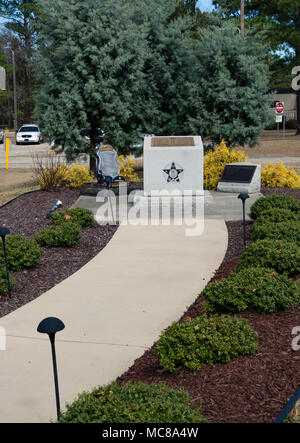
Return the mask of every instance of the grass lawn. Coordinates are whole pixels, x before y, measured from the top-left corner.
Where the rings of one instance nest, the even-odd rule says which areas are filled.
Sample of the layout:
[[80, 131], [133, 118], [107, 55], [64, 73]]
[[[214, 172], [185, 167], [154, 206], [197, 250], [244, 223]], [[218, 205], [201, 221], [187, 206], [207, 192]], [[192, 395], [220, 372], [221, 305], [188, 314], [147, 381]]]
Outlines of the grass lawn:
[[299, 164], [300, 162], [300, 136], [295, 136], [295, 130], [288, 130], [286, 133], [285, 139], [282, 138], [282, 132], [280, 132], [280, 136], [278, 139], [276, 131], [265, 131], [259, 141], [259, 145], [252, 148], [248, 147], [240, 147], [235, 149], [241, 150], [250, 157], [299, 157]]
[[12, 168], [7, 170], [5, 169], [0, 169], [0, 206], [4, 204], [15, 197], [29, 191], [33, 190], [38, 189], [37, 182], [35, 178], [33, 169], [27, 168]]

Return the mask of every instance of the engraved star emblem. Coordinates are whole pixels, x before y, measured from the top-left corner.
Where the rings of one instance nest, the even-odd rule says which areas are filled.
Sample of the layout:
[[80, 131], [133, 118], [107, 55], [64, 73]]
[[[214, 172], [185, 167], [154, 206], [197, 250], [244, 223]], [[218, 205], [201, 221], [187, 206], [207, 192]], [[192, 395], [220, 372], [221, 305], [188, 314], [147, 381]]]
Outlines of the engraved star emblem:
[[171, 167], [168, 169], [164, 169], [163, 171], [167, 176], [167, 183], [174, 182], [180, 183], [180, 179], [182, 174], [184, 170], [177, 167], [176, 168], [175, 162], [172, 162]]

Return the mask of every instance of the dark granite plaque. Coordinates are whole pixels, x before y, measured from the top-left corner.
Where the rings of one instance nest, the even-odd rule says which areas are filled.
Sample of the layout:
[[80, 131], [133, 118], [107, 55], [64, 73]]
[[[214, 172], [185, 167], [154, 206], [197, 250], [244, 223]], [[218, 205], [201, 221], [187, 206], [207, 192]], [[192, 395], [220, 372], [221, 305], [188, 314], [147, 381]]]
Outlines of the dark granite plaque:
[[254, 174], [256, 169], [256, 166], [243, 165], [227, 165], [224, 170], [222, 176], [219, 182], [241, 183], [251, 183]]
[[191, 146], [195, 146], [194, 140], [193, 137], [154, 137], [156, 138], [152, 138], [151, 145], [153, 147], [174, 147]]

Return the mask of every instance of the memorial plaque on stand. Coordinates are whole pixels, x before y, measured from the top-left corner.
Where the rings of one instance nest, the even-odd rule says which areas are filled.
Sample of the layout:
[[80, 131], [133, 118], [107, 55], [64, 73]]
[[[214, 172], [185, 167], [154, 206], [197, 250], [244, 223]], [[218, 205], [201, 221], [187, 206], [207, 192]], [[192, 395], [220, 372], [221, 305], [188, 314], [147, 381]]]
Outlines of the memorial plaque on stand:
[[218, 191], [222, 192], [235, 193], [247, 192], [248, 193], [259, 193], [261, 189], [261, 165], [257, 165], [244, 162], [239, 163], [235, 163], [226, 165], [220, 180], [218, 184]]
[[254, 174], [257, 166], [243, 165], [226, 165], [221, 178], [220, 180], [221, 182], [244, 183], [251, 183]]

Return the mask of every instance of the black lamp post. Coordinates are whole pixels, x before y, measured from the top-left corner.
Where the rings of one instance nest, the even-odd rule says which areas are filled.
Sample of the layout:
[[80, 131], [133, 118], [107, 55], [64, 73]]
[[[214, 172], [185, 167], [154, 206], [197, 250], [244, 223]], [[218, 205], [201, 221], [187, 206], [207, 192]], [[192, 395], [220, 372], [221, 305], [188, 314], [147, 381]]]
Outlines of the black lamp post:
[[247, 194], [249, 193], [242, 193], [238, 195], [238, 199], [240, 199], [242, 200], [243, 208], [243, 232], [244, 242], [244, 246], [246, 246], [246, 220], [245, 207], [245, 203], [248, 198], [250, 198], [251, 197]]
[[44, 333], [48, 334], [50, 340], [52, 353], [53, 369], [54, 374], [55, 392], [56, 398], [57, 416], [58, 421], [60, 417], [60, 406], [59, 389], [58, 382], [57, 367], [55, 347], [55, 334], [60, 331], [64, 329], [65, 327], [64, 323], [60, 320], [54, 317], [49, 317], [40, 322], [37, 329], [38, 333]]
[[6, 269], [6, 273], [8, 288], [9, 298], [11, 298], [11, 288], [9, 274], [7, 259], [6, 246], [5, 241], [5, 237], [10, 234], [10, 230], [9, 229], [4, 227], [0, 227], [0, 235], [2, 239], [4, 255], [5, 265]]

